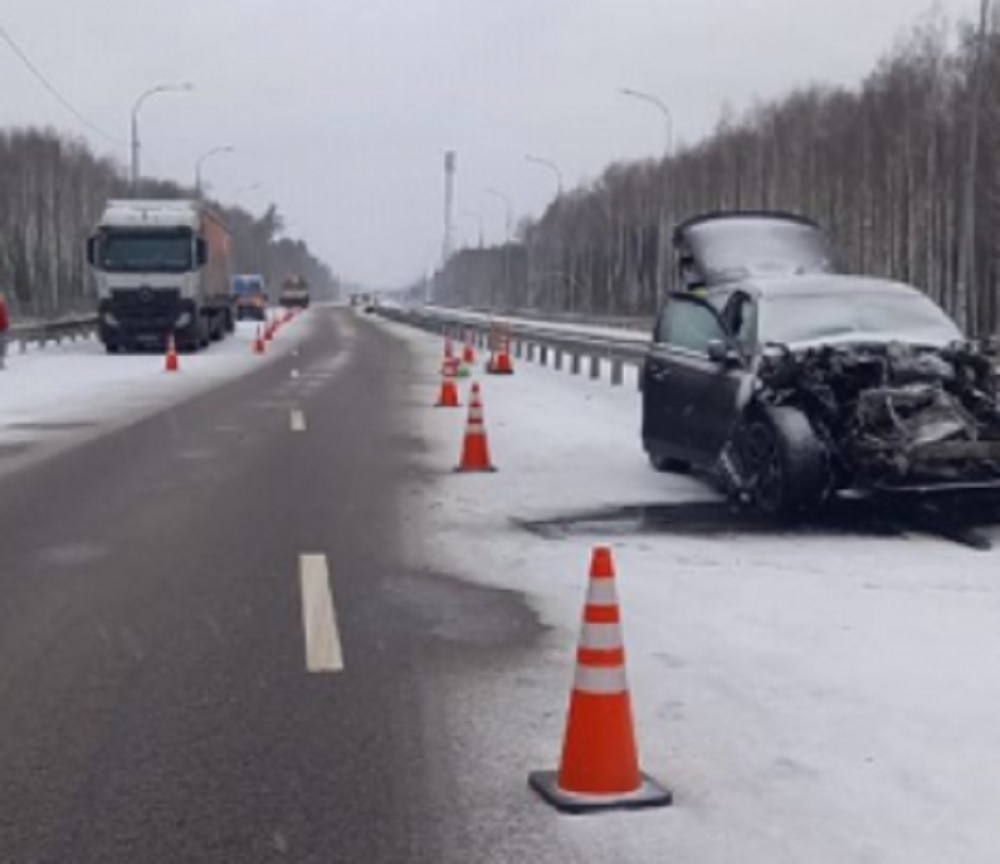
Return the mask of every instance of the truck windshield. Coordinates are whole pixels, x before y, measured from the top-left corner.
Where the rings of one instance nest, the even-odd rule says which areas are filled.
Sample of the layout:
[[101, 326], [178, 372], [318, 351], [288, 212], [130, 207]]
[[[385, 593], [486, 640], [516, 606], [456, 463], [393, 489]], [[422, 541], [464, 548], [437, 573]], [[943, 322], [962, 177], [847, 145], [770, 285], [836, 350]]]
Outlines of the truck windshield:
[[191, 233], [187, 232], [156, 233], [152, 232], [116, 232], [104, 233], [100, 246], [100, 268], [112, 272], [185, 272], [191, 270], [193, 261]]

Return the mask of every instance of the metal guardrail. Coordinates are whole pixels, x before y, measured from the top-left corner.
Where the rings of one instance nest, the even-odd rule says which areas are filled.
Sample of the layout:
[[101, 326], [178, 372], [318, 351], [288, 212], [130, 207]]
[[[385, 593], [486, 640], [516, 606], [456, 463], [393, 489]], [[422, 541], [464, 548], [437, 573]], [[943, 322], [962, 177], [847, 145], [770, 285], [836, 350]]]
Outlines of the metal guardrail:
[[[635, 337], [621, 337], [547, 326], [543, 323], [514, 322], [508, 324], [514, 357], [549, 365], [549, 360], [557, 371], [567, 366], [571, 374], [581, 375], [586, 365], [589, 378], [600, 379], [603, 364], [608, 364], [612, 386], [624, 385], [626, 365], [640, 368], [647, 355], [648, 343]], [[492, 323], [488, 320], [471, 318], [439, 309], [392, 307], [379, 306], [374, 311], [385, 318], [459, 340], [469, 338], [480, 347], [488, 347]]]
[[73, 341], [90, 338], [96, 333], [98, 321], [96, 314], [91, 316], [77, 316], [57, 320], [33, 323], [17, 324], [10, 329], [8, 338], [11, 344], [19, 344], [21, 352], [26, 351], [29, 344], [38, 344], [44, 346], [51, 342], [58, 344], [66, 340]]

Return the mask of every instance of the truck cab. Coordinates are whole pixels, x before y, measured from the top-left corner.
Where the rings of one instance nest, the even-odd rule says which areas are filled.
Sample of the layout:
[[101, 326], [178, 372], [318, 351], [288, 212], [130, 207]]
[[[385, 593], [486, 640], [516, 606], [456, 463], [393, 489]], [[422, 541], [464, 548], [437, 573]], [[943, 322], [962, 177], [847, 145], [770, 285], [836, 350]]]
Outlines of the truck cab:
[[182, 200], [110, 200], [93, 236], [88, 241], [87, 258], [97, 275], [99, 335], [109, 353], [146, 347], [162, 347], [172, 336], [180, 350], [194, 351], [224, 337], [234, 326], [233, 301], [229, 286], [229, 234], [221, 220], [199, 202]]

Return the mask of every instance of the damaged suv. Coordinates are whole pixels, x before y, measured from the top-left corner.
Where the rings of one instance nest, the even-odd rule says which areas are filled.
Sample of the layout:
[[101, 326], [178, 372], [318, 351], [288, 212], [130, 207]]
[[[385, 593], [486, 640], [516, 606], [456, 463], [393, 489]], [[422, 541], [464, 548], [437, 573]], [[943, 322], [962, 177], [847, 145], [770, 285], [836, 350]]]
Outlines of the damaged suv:
[[835, 274], [825, 238], [815, 222], [782, 213], [731, 213], [702, 216], [684, 223], [676, 230], [674, 242], [686, 291], [672, 295], [658, 321], [643, 372], [643, 443], [653, 466], [661, 471], [710, 470], [732, 495], [770, 516], [793, 516], [818, 507], [834, 494], [955, 492], [1000, 487], [1000, 421], [993, 358], [968, 340], [937, 305], [916, 289], [896, 282]]

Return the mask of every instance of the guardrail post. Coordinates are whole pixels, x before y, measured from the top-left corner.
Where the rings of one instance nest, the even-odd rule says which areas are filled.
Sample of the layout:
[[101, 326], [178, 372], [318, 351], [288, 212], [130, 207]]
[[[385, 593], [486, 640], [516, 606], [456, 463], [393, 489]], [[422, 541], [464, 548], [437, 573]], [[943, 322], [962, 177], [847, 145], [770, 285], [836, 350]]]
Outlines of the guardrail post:
[[590, 378], [596, 380], [600, 378], [601, 363], [601, 359], [596, 353], [590, 357]]
[[518, 359], [522, 359], [523, 355], [523, 342], [518, 338], [514, 343], [515, 357]]
[[563, 352], [561, 348], [557, 346], [553, 348], [554, 356], [554, 363], [553, 365], [555, 370], [560, 371], [563, 365]]
[[530, 362], [534, 360], [535, 350], [535, 343], [529, 341], [526, 346], [526, 359]]
[[539, 346], [539, 358], [541, 365], [546, 366], [548, 362], [548, 346], [543, 344]]
[[581, 364], [582, 358], [579, 352], [574, 351], [571, 355], [571, 374], [575, 375], [579, 375], [581, 371]]
[[623, 365], [623, 361], [617, 357], [613, 357], [611, 361], [611, 382], [612, 386], [622, 386], [624, 382]]

